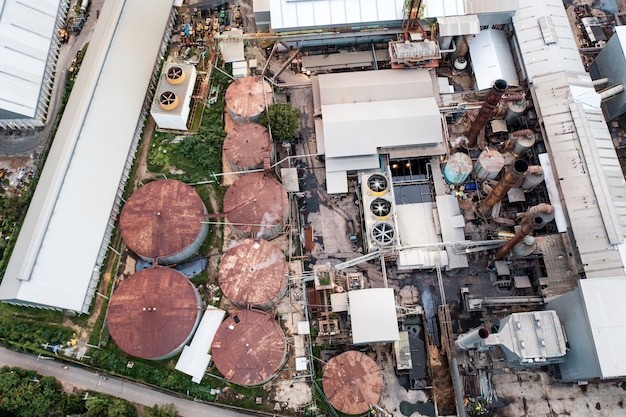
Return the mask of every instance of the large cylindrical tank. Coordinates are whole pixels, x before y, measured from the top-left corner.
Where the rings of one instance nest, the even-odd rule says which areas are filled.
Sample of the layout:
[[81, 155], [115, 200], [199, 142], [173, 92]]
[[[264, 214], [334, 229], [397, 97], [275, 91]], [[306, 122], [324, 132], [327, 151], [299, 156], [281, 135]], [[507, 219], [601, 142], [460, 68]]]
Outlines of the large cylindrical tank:
[[462, 152], [457, 152], [449, 156], [443, 169], [444, 180], [451, 184], [461, 184], [467, 180], [472, 171], [472, 161], [469, 155]]
[[272, 176], [259, 172], [247, 174], [237, 179], [227, 190], [224, 199], [224, 210], [228, 221], [239, 236], [260, 239], [270, 240], [282, 232], [289, 211], [287, 192], [281, 183]]
[[260, 117], [268, 106], [273, 103], [273, 94], [271, 86], [260, 77], [245, 77], [234, 80], [227, 89], [225, 95], [225, 103], [230, 116], [236, 124], [244, 124], [254, 122], [258, 122]]
[[513, 155], [518, 156], [523, 154], [535, 144], [536, 139], [535, 135], [533, 131], [529, 129], [518, 131], [511, 133], [510, 140], [513, 141], [513, 147], [512, 151]]
[[245, 239], [225, 252], [221, 259], [219, 271], [219, 285], [226, 297], [236, 305], [243, 308], [253, 307], [265, 309], [271, 308], [285, 293], [287, 286], [287, 263], [284, 255], [280, 249], [272, 243], [264, 240]]
[[216, 333], [211, 347], [211, 351], [215, 365], [226, 380], [239, 385], [248, 386], [254, 386], [262, 384], [274, 378], [286, 360], [287, 346], [284, 333], [277, 321], [270, 315], [257, 310], [242, 310], [235, 312], [222, 322]]
[[375, 361], [366, 354], [356, 351], [347, 351], [330, 359], [323, 368], [323, 375], [322, 384], [324, 393], [333, 407], [343, 413], [353, 415], [362, 414], [366, 412], [380, 400], [383, 387], [383, 379], [381, 370]]
[[522, 182], [521, 187], [525, 190], [529, 190], [541, 184], [544, 180], [544, 173], [542, 167], [539, 165], [529, 166], [527, 173]]
[[252, 123], [241, 125], [235, 125], [225, 139], [222, 148], [225, 156], [232, 170], [236, 172], [262, 168], [266, 159], [273, 163], [274, 149], [274, 145], [270, 137], [268, 129], [261, 125]]
[[507, 104], [507, 108], [505, 114], [504, 119], [507, 124], [517, 123], [522, 115], [523, 115], [527, 108], [527, 102], [524, 98], [523, 100], [510, 102]]
[[496, 150], [487, 148], [481, 152], [474, 167], [474, 177], [480, 181], [491, 180], [496, 178], [504, 166], [505, 161], [503, 155]]
[[169, 358], [179, 353], [190, 340], [200, 320], [203, 307], [200, 295], [193, 284], [182, 274], [171, 268], [155, 267], [142, 270], [125, 279], [115, 290], [109, 303], [107, 318], [108, 329], [117, 346], [129, 355], [145, 359], [158, 360]]
[[202, 244], [208, 233], [208, 225], [203, 221], [207, 212], [201, 198], [191, 186], [176, 180], [157, 180], [148, 183], [135, 191], [125, 204], [121, 212], [119, 221], [121, 234], [127, 246], [144, 260], [151, 261], [155, 259], [162, 265], [177, 263], [183, 261], [196, 253]]

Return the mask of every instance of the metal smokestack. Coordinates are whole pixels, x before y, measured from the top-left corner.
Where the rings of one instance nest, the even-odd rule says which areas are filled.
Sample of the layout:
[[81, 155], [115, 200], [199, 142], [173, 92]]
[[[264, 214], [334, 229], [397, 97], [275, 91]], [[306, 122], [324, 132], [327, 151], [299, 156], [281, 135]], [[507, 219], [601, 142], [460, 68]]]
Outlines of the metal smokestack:
[[513, 238], [500, 247], [494, 256], [494, 260], [499, 260], [527, 236], [531, 235], [534, 231], [542, 228], [554, 218], [554, 210], [552, 206], [546, 203], [542, 203], [528, 209], [528, 210], [524, 215], [520, 228]]
[[488, 337], [490, 333], [488, 329], [484, 327], [480, 327], [463, 334], [459, 336], [455, 342], [455, 346], [460, 350], [467, 350], [471, 348], [480, 342]]
[[468, 148], [476, 147], [478, 135], [481, 130], [486, 124], [492, 116], [501, 99], [508, 87], [507, 81], [502, 79], [498, 79], [494, 83], [483, 104], [467, 135], [468, 139]]
[[507, 170], [499, 182], [492, 190], [480, 206], [480, 210], [484, 216], [490, 215], [492, 209], [495, 204], [501, 201], [510, 189], [516, 187], [520, 186], [528, 169], [528, 163], [523, 160], [519, 159], [514, 161], [513, 165]]

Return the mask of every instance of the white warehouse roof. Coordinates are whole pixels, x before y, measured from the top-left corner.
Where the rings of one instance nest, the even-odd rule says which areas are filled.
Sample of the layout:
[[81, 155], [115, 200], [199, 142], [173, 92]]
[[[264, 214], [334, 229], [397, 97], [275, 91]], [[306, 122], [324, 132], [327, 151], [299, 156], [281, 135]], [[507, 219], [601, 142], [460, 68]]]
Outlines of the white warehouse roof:
[[504, 30], [488, 29], [482, 31], [469, 40], [469, 50], [478, 90], [490, 89], [496, 79], [505, 79], [510, 86], [519, 85], [519, 81], [507, 35]]
[[57, 25], [63, 17], [67, 4], [67, 0], [1, 0], [0, 5], [0, 119], [19, 119], [34, 118], [41, 115], [40, 101], [45, 100], [50, 89], [47, 79], [52, 76], [51, 68], [55, 66], [57, 42]]
[[393, 342], [399, 340], [399, 333], [396, 313], [394, 291], [392, 288], [370, 288], [368, 289], [356, 290], [348, 292], [349, 304], [349, 312], [351, 319], [353, 344], [382, 343]]
[[47, 308], [65, 309], [84, 313], [88, 311], [99, 277], [99, 272], [116, 212], [114, 205], [120, 193], [120, 180], [130, 168], [129, 152], [133, 153], [146, 94], [172, 10], [172, 0], [153, 0], [148, 8], [140, 2], [110, 0], [105, 3], [71, 96], [60, 124], [0, 287], [0, 299], [9, 302]]

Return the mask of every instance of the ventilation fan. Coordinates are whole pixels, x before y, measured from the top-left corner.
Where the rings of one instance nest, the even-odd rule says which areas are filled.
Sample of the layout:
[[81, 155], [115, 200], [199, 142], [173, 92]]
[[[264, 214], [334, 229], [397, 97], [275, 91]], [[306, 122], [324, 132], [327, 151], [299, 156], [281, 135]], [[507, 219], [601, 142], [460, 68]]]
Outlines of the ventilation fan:
[[382, 220], [388, 216], [391, 212], [391, 204], [389, 201], [382, 198], [377, 198], [371, 202], [370, 207], [371, 212], [377, 217]]
[[385, 222], [379, 222], [374, 225], [372, 229], [372, 237], [376, 244], [382, 246], [386, 246], [391, 244], [395, 239], [396, 232], [392, 224]]
[[367, 185], [372, 194], [377, 195], [381, 195], [387, 191], [388, 186], [388, 182], [386, 177], [380, 174], [372, 174], [367, 180]]
[[183, 82], [185, 78], [185, 74], [182, 68], [175, 66], [174, 67], [170, 67], [167, 71], [166, 76], [169, 83], [174, 84], [179, 84]]
[[166, 91], [161, 94], [159, 98], [159, 103], [162, 108], [166, 110], [170, 110], [176, 107], [178, 103], [178, 99], [175, 93], [174, 93], [170, 91]]

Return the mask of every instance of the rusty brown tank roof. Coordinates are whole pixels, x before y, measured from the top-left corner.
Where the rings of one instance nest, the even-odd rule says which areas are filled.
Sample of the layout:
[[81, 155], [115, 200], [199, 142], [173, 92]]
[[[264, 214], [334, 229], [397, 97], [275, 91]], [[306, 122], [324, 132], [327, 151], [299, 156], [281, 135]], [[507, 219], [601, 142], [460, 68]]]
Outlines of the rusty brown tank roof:
[[225, 252], [221, 260], [219, 274], [219, 284], [225, 296], [235, 303], [244, 306], [262, 306], [275, 301], [282, 295], [286, 285], [287, 262], [284, 255], [278, 247], [270, 242], [263, 240], [256, 241], [252, 239], [245, 239], [241, 243]]
[[266, 104], [272, 104], [273, 96], [271, 85], [259, 77], [245, 77], [237, 79], [229, 85], [226, 91], [225, 98], [225, 102], [228, 110], [234, 114], [244, 117], [252, 117], [257, 116], [265, 110]]
[[239, 385], [252, 386], [261, 384], [271, 379], [278, 371], [283, 364], [286, 353], [286, 343], [284, 333], [277, 322], [270, 315], [257, 310], [241, 310], [228, 317], [220, 326], [214, 338], [211, 352], [216, 366], [220, 372], [228, 380]]
[[268, 129], [261, 125], [252, 123], [241, 125], [235, 125], [225, 139], [222, 148], [227, 159], [236, 165], [242, 167], [256, 167], [262, 164], [265, 158], [270, 157], [273, 143], [269, 135]]
[[272, 176], [261, 173], [251, 173], [238, 178], [228, 189], [224, 198], [224, 209], [228, 221], [241, 231], [255, 235], [262, 233], [283, 221], [287, 212], [288, 206], [287, 194], [281, 183]]
[[179, 181], [173, 180], [156, 180], [146, 184], [134, 192], [123, 207], [120, 217], [120, 230], [125, 243], [132, 250], [141, 256], [148, 258], [166, 257], [179, 253], [191, 244], [198, 236], [201, 230], [205, 212], [204, 205], [200, 197], [192, 187]]
[[107, 318], [109, 331], [117, 346], [129, 355], [147, 359], [161, 358], [171, 354], [184, 343], [194, 330], [201, 311], [201, 307], [197, 292], [191, 282], [180, 273], [173, 269], [162, 267], [156, 267], [139, 271], [123, 281], [115, 291], [110, 301]]
[[323, 378], [322, 382], [324, 392], [330, 402], [338, 411], [348, 414], [360, 414], [365, 412], [373, 405], [377, 404], [381, 395], [383, 384], [382, 373], [375, 361], [368, 356], [358, 351], [347, 351], [329, 360], [323, 369]]

